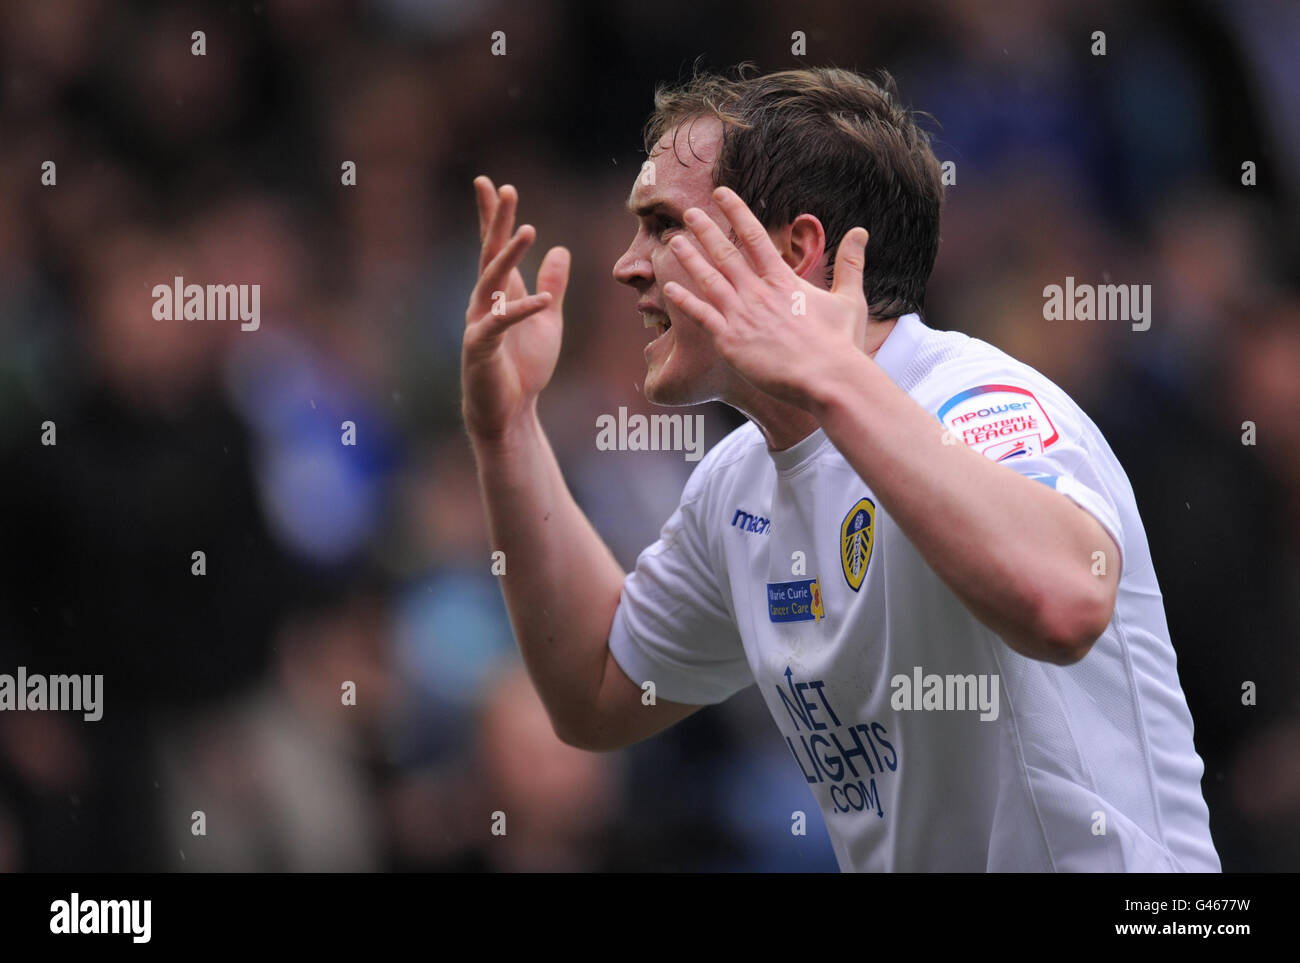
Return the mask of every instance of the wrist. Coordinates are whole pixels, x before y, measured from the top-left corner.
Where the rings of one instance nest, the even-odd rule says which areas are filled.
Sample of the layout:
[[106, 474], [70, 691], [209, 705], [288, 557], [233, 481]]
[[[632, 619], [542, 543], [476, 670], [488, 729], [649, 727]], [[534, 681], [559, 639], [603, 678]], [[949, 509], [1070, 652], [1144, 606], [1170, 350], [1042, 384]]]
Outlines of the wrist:
[[537, 412], [536, 399], [533, 399], [516, 413], [499, 423], [488, 426], [476, 425], [467, 412], [462, 412], [467, 434], [474, 450], [481, 455], [507, 454], [514, 450], [541, 431], [540, 419]]
[[867, 384], [875, 367], [874, 362], [859, 350], [851, 350], [835, 356], [831, 362], [820, 367], [817, 376], [807, 390], [809, 412], [824, 426], [830, 421], [834, 421], [845, 409], [851, 407], [855, 396], [859, 395]]

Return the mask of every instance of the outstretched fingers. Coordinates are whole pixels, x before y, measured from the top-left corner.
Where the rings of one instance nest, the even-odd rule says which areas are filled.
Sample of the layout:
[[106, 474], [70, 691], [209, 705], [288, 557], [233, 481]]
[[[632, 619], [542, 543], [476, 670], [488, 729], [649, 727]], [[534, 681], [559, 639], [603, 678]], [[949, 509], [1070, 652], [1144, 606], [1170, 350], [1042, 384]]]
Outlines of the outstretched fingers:
[[753, 274], [753, 270], [715, 221], [699, 208], [689, 208], [683, 216], [684, 223], [699, 241], [700, 247], [707, 255], [707, 259], [730, 284], [738, 288]]
[[480, 272], [495, 257], [511, 236], [519, 196], [511, 185], [505, 185], [495, 192], [495, 199], [484, 198], [485, 202], [494, 205], [486, 229], [480, 257]]
[[730, 280], [716, 268], [710, 262], [702, 253], [683, 236], [679, 234], [670, 241], [670, 249], [694, 281], [698, 290], [704, 294], [708, 301], [725, 312], [736, 304], [737, 293]]
[[687, 290], [677, 282], [668, 282], [663, 289], [665, 296], [671, 301], [689, 318], [700, 324], [711, 336], [715, 337], [723, 332], [727, 326], [726, 318], [715, 307]]
[[496, 209], [497, 193], [492, 181], [485, 175], [480, 175], [473, 180], [479, 221], [480, 237], [481, 244], [486, 241], [489, 226]]
[[740, 246], [754, 268], [761, 276], [772, 278], [789, 268], [780, 255], [766, 229], [744, 201], [731, 188], [719, 187], [713, 193], [714, 199], [728, 220]]
[[550, 292], [557, 310], [562, 310], [570, 274], [571, 254], [566, 247], [556, 246], [547, 251], [538, 270], [536, 288], [538, 292]]
[[509, 328], [550, 306], [555, 298], [548, 290], [513, 301], [502, 303], [500, 309], [491, 311], [482, 317], [471, 329], [471, 335], [479, 345], [486, 346], [493, 344], [502, 337]]
[[490, 308], [494, 293], [504, 292], [510, 273], [518, 266], [527, 250], [535, 238], [535, 229], [530, 225], [526, 224], [521, 226], [510, 240], [483, 269], [473, 294], [470, 312], [470, 319]]

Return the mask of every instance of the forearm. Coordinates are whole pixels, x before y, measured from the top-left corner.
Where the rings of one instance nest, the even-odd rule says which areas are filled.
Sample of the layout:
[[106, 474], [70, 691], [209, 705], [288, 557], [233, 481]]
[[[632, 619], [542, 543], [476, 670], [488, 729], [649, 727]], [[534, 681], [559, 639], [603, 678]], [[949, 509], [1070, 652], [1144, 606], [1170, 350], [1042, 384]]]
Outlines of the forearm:
[[592, 714], [606, 663], [608, 634], [621, 593], [624, 572], [571, 495], [535, 411], [531, 411], [514, 426], [494, 439], [472, 439], [493, 549], [505, 552], [506, 570], [500, 578], [513, 629], [526, 666], [553, 721], [560, 727], [576, 725]]
[[[1025, 656], [1058, 663], [1074, 662], [1100, 633], [1109, 617], [1108, 597], [1113, 605], [1114, 543], [1094, 519], [1058, 493], [993, 462], [959, 442], [944, 444], [944, 427], [896, 385], [865, 354], [846, 359], [820, 385], [813, 412], [836, 447], [863, 478], [927, 562], [971, 612]], [[1100, 550], [1108, 556], [1108, 576], [1093, 575], [1093, 553]]]

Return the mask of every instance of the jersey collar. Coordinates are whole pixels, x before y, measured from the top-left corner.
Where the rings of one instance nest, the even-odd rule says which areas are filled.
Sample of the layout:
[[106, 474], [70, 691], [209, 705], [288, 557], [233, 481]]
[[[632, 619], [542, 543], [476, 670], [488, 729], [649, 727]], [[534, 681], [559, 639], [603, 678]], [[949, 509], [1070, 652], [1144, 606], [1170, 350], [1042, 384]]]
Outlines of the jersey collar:
[[900, 317], [875, 355], [874, 361], [895, 383], [899, 382], [915, 352], [919, 341], [927, 331], [927, 327], [921, 320], [918, 314], [912, 313]]

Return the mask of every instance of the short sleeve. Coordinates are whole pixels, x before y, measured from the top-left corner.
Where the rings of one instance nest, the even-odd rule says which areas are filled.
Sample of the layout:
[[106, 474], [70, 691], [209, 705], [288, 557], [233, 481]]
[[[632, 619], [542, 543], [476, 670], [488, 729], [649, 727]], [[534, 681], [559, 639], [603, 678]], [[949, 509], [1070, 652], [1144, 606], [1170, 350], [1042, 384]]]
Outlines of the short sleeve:
[[1040, 384], [1022, 376], [970, 378], [966, 388], [948, 383], [947, 399], [938, 406], [937, 415], [953, 436], [992, 460], [1057, 491], [1091, 514], [1113, 539], [1120, 553], [1118, 572], [1123, 570], [1124, 532], [1110, 468], [1108, 452], [1100, 433], [1083, 412], [1058, 388], [1044, 378]]
[[609, 650], [626, 675], [639, 686], [653, 680], [657, 695], [672, 701], [695, 705], [720, 703], [754, 681], [731, 612], [724, 597], [700, 527], [701, 474], [706, 465], [702, 462], [684, 491], [682, 502], [665, 524], [657, 541], [640, 554], [634, 571], [626, 577], [609, 638]]

